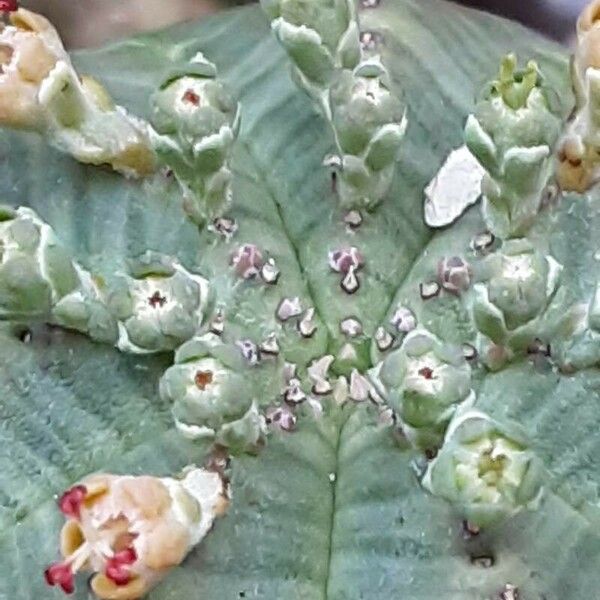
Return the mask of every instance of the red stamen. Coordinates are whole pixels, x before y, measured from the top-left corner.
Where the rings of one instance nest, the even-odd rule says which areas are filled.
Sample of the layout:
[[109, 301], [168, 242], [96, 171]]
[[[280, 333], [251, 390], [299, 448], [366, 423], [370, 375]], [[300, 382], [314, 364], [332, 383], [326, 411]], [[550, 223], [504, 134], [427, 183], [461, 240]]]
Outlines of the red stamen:
[[48, 585], [52, 586], [59, 585], [66, 594], [72, 594], [74, 591], [74, 579], [72, 570], [70, 565], [66, 563], [54, 563], [47, 568], [44, 573], [45, 579]]
[[167, 301], [166, 297], [160, 295], [160, 294], [157, 290], [152, 296], [148, 298], [148, 301], [150, 305], [154, 308], [158, 306], [162, 307]]
[[120, 564], [124, 564], [129, 565], [133, 564], [137, 559], [137, 554], [134, 548], [131, 546], [119, 552], [115, 553], [111, 560], [112, 560]]
[[186, 91], [183, 96], [183, 100], [186, 102], [193, 104], [195, 106], [199, 106], [200, 104], [200, 96], [191, 89], [186, 90]]
[[17, 0], [0, 0], [0, 12], [14, 12], [18, 10], [18, 4]]
[[429, 380], [433, 379], [433, 371], [431, 368], [427, 367], [423, 367], [418, 371], [419, 375], [420, 375], [426, 379]]
[[108, 559], [105, 570], [105, 576], [118, 586], [127, 585], [131, 580], [131, 574], [129, 568], [137, 559], [137, 555], [135, 550], [132, 546], [122, 551], [115, 553], [112, 558]]
[[195, 376], [195, 383], [198, 388], [203, 391], [213, 382], [213, 373], [210, 371], [198, 371]]
[[87, 494], [87, 490], [85, 486], [81, 485], [77, 485], [65, 492], [58, 501], [59, 508], [64, 515], [71, 518], [80, 519], [81, 506]]

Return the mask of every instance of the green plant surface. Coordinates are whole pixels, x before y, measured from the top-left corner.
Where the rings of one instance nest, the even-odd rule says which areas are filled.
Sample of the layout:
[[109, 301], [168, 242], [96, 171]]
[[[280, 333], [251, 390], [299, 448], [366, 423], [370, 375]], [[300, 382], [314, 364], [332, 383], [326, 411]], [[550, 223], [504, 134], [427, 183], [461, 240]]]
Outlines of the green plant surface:
[[[350, 315], [361, 321], [365, 333], [354, 341], [356, 358], [336, 361], [334, 371], [366, 370], [382, 357], [370, 341], [378, 326], [386, 325], [397, 303], [409, 305], [421, 323], [446, 343], [475, 343], [476, 331], [467, 303], [447, 292], [425, 303], [419, 297], [418, 283], [434, 278], [439, 260], [459, 254], [472, 261], [471, 239], [486, 228], [476, 206], [451, 227], [434, 234], [422, 219], [423, 188], [436, 173], [449, 151], [463, 143], [463, 125], [474, 106], [474, 95], [508, 51], [536, 60], [560, 99], [563, 119], [573, 106], [565, 51], [513, 23], [437, 0], [384, 0], [378, 8], [360, 11], [361, 29], [382, 35], [380, 50], [394, 89], [407, 103], [409, 123], [391, 193], [357, 231], [348, 231], [321, 159], [335, 146], [323, 120], [289, 78], [289, 63], [257, 6], [72, 56], [76, 67], [103, 82], [119, 104], [141, 117], [150, 118], [149, 98], [169, 73], [202, 50], [242, 104], [242, 126], [230, 164], [233, 175], [233, 214], [240, 228], [230, 241], [194, 226], [182, 211], [179, 184], [162, 173], [142, 181], [126, 180], [106, 170], [80, 165], [54, 151], [33, 134], [0, 135], [0, 189], [3, 203], [33, 207], [82, 266], [110, 282], [130, 259], [149, 249], [175, 257], [189, 270], [210, 279], [216, 301], [228, 308], [230, 340], [252, 337], [256, 342], [277, 328], [284, 358], [303, 366], [328, 352], [336, 356], [346, 342], [339, 322]], [[467, 600], [497, 599], [507, 583], [517, 586], [524, 600], [596, 598], [600, 584], [599, 488], [598, 436], [600, 383], [593, 359], [575, 374], [567, 368], [573, 348], [561, 341], [555, 364], [527, 355], [491, 375], [481, 365], [472, 368], [476, 405], [496, 419], [519, 423], [545, 466], [546, 491], [537, 510], [522, 512], [465, 540], [461, 518], [446, 501], [428, 494], [419, 483], [426, 459], [378, 419], [376, 408], [349, 403], [339, 408], [326, 400], [322, 417], [302, 416], [294, 433], [273, 433], [260, 455], [231, 459], [232, 507], [202, 544], [150, 594], [150, 599], [387, 600], [391, 598]], [[96, 471], [163, 475], [205, 460], [209, 445], [182, 439], [173, 427], [170, 404], [158, 396], [158, 380], [173, 361], [171, 355], [127, 355], [55, 327], [36, 325], [28, 337], [20, 326], [4, 324], [0, 333], [0, 599], [60, 598], [60, 592], [46, 587], [41, 572], [54, 557], [61, 519], [53, 498], [86, 474]], [[597, 244], [598, 198], [592, 195], [562, 197], [556, 211], [542, 214], [529, 236], [563, 264], [565, 303], [588, 303], [598, 278]], [[240, 281], [229, 266], [232, 252], [243, 243], [254, 243], [274, 257], [282, 274], [276, 287]], [[366, 258], [357, 294], [344, 294], [327, 261], [330, 251], [355, 245]], [[279, 326], [274, 313], [282, 297], [299, 297], [305, 307], [315, 306], [317, 333], [303, 340], [291, 326]], [[89, 597], [84, 581], [79, 583], [75, 598]]]

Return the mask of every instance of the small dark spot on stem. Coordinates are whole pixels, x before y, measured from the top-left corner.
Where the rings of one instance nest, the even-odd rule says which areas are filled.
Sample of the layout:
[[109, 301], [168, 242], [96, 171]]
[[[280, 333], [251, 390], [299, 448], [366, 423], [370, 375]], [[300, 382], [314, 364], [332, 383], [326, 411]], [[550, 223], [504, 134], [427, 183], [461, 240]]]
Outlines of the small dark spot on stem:
[[474, 555], [476, 556], [471, 556], [470, 560], [472, 565], [482, 568], [490, 568], [494, 566], [495, 560], [493, 556], [489, 555]]

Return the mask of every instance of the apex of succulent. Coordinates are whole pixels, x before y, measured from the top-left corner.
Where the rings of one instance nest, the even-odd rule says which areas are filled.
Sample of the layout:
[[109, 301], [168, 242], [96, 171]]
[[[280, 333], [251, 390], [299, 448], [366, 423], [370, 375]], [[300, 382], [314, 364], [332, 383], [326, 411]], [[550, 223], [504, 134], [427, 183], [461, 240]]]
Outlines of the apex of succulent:
[[509, 517], [526, 508], [535, 508], [539, 502], [543, 491], [544, 473], [540, 460], [527, 446], [520, 432], [511, 432], [483, 413], [475, 410], [469, 410], [454, 418], [448, 428], [443, 445], [435, 459], [430, 463], [422, 482], [424, 487], [432, 493], [449, 501], [458, 513], [471, 524], [480, 527], [487, 527]]
[[231, 202], [231, 174], [229, 163], [231, 148], [240, 128], [240, 107], [218, 79], [216, 66], [199, 53], [190, 62], [187, 67], [172, 74], [152, 97], [152, 142], [161, 163], [172, 169], [184, 191], [184, 207], [192, 220], [199, 225], [218, 218], [226, 212]]
[[0, 79], [0, 124], [19, 129], [34, 130], [44, 135], [50, 144], [82, 162], [97, 165], [108, 164], [114, 169], [128, 176], [142, 176], [153, 172], [155, 167], [155, 155], [149, 140], [147, 124], [129, 114], [121, 107], [115, 106], [107, 91], [96, 81], [88, 77], [79, 77], [75, 70], [58, 34], [50, 22], [42, 16], [21, 8], [9, 14], [10, 25], [0, 31], [0, 61], [3, 75]]
[[517, 237], [526, 233], [539, 211], [545, 190], [552, 175], [552, 150], [560, 134], [561, 122], [553, 107], [551, 92], [543, 86], [543, 79], [535, 62], [531, 61], [524, 70], [518, 70], [515, 55], [508, 55], [502, 62], [498, 79], [489, 84], [477, 104], [474, 114], [469, 116], [465, 128], [465, 140], [468, 147], [486, 171], [482, 184], [484, 218], [490, 230], [501, 238]]
[[327, 92], [338, 70], [355, 68], [361, 57], [361, 52], [354, 0], [318, 0], [311, 2], [300, 0], [261, 0], [261, 4], [272, 22], [272, 27], [278, 39], [288, 53], [294, 64], [293, 71], [296, 82], [328, 112]]

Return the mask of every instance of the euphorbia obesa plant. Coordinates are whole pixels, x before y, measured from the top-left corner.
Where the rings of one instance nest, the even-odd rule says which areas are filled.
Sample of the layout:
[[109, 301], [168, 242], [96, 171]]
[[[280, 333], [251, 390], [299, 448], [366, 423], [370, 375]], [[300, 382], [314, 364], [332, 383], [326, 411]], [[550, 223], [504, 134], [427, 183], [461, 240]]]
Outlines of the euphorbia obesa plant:
[[[594, 1], [580, 19], [572, 78], [565, 51], [512, 24], [438, 0], [313, 0], [268, 0], [263, 4], [70, 57], [48, 20], [5, 2], [7, 24], [0, 33], [0, 182], [4, 207], [0, 213], [0, 384], [0, 598], [58, 598], [62, 592], [108, 599], [216, 598], [375, 600], [597, 598], [600, 585], [599, 481], [600, 319], [596, 116], [594, 111], [600, 54], [600, 4]], [[428, 199], [428, 227], [421, 216], [426, 187]]]

